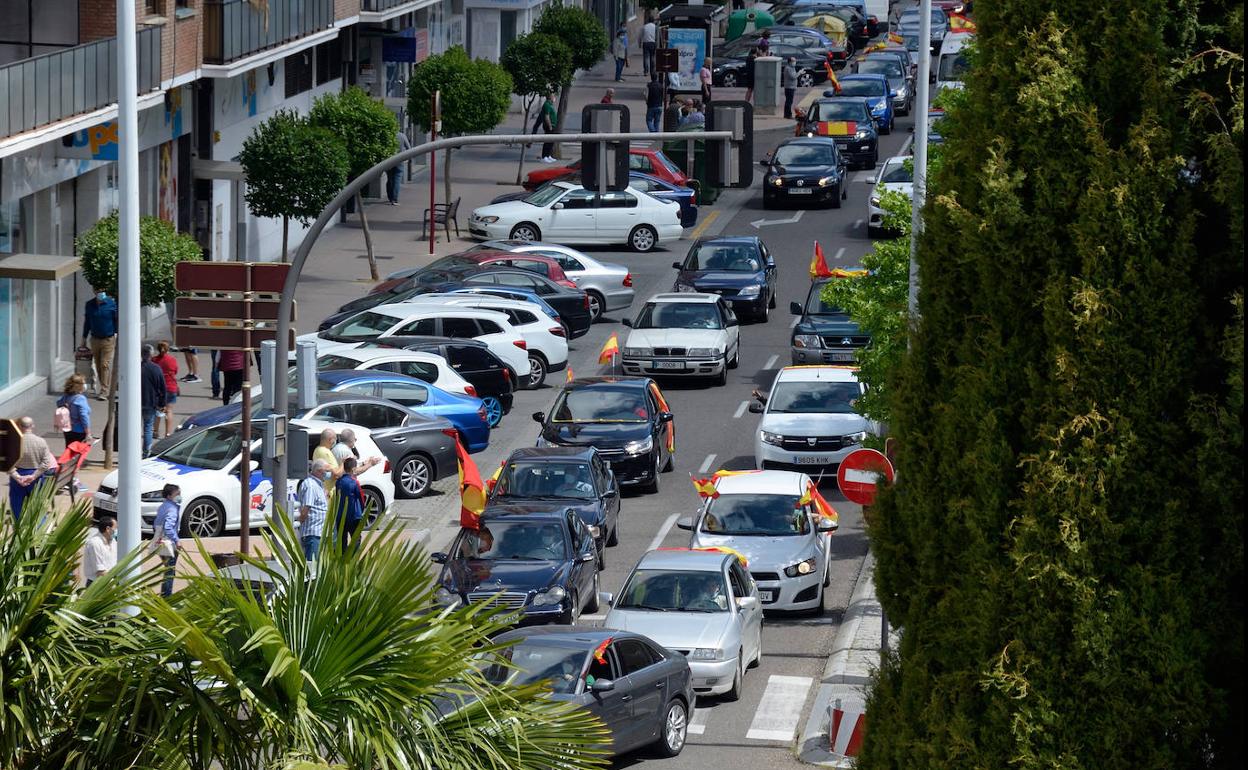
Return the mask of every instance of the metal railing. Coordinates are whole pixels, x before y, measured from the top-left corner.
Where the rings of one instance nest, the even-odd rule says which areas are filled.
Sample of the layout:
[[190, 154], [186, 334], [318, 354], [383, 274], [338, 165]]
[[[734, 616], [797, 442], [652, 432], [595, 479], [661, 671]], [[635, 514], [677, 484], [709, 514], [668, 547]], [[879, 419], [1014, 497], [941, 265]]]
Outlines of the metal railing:
[[[12, 136], [117, 103], [117, 39], [113, 37], [0, 66], [0, 137]], [[148, 27], [139, 30], [137, 35], [138, 77], [138, 93], [144, 93], [159, 89], [161, 82], [161, 27]]]
[[382, 12], [392, 9], [401, 5], [413, 3], [413, 0], [362, 0], [362, 6], [361, 10], [367, 12]]
[[334, 0], [267, 0], [267, 4], [254, 4], [248, 0], [204, 0], [203, 13], [203, 47], [205, 64], [228, 64], [258, 52], [275, 47], [331, 27], [334, 21]]

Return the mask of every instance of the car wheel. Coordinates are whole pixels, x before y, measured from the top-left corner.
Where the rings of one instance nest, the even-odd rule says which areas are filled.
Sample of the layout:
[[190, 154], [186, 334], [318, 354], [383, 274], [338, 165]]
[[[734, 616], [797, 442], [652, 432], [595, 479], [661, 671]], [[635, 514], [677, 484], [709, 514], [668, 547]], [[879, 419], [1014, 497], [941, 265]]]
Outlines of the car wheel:
[[738, 85], [738, 81], [736, 73], [732, 72], [726, 72], [722, 78], [722, 87], [729, 88], [734, 88]]
[[769, 306], [767, 302], [762, 302], [757, 310], [755, 310], [755, 316], [758, 321], [762, 323], [767, 323], [769, 316]]
[[727, 365], [729, 369], [734, 369], [738, 368], [739, 364], [739, 348], [734, 354], [731, 360]]
[[797, 87], [811, 87], [814, 83], [814, 75], [808, 71], [804, 71], [798, 74], [797, 81]]
[[570, 596], [570, 604], [568, 610], [564, 613], [559, 622], [566, 625], [575, 625], [580, 616], [580, 601], [579, 596], [576, 592], [572, 592]]
[[725, 366], [718, 374], [714, 376], [713, 381], [716, 386], [725, 386], [727, 383], [727, 366]]
[[763, 658], [762, 643], [761, 626], [760, 628], [756, 642], [756, 650], [754, 658], [751, 662], [749, 668], [756, 668], [760, 666]]
[[651, 225], [639, 225], [633, 229], [629, 236], [629, 244], [632, 249], [642, 253], [650, 251], [657, 245], [658, 239], [657, 233]]
[[891, 121], [881, 127], [880, 132], [881, 135], [890, 135], [892, 131], [892, 126]]
[[364, 505], [366, 513], [365, 520], [365, 527], [371, 527], [384, 512], [385, 505], [382, 496], [376, 491], [369, 488], [363, 489]]
[[596, 573], [593, 580], [592, 592], [592, 596], [585, 609], [589, 614], [597, 613], [600, 608], [598, 596], [600, 587], [600, 573]]
[[530, 369], [530, 373], [527, 385], [527, 389], [535, 389], [541, 387], [544, 383], [547, 371], [545, 359], [534, 351], [529, 354]]
[[723, 696], [723, 700], [730, 702], [735, 702], [739, 700], [741, 696], [743, 688], [744, 671], [743, 658], [743, 650], [739, 650], [738, 655], [738, 663], [734, 672], [733, 682], [731, 688]]
[[482, 399], [486, 411], [487, 423], [488, 427], [493, 428], [497, 426], [501, 421], [504, 411], [501, 401], [496, 396], [487, 396]]
[[867, 168], [873, 169], [878, 164], [879, 160], [879, 154], [878, 145], [873, 149], [869, 167]]
[[661, 736], [656, 745], [660, 754], [664, 757], [671, 758], [680, 754], [686, 741], [688, 724], [688, 713], [685, 704], [680, 699], [674, 699], [668, 705], [665, 711], [661, 731]]
[[643, 487], [643, 491], [653, 494], [657, 494], [660, 488], [661, 456], [660, 452], [656, 451], [652, 472], [652, 480]]
[[824, 615], [824, 598], [825, 594], [824, 587], [821, 585], [818, 592], [818, 602], [809, 612], [810, 616], [817, 617]]
[[599, 321], [605, 311], [605, 299], [602, 295], [595, 291], [586, 291], [591, 318], [591, 323], [595, 323]]
[[209, 498], [197, 498], [184, 508], [181, 514], [181, 528], [183, 536], [203, 538], [220, 536], [225, 528], [225, 515], [222, 506], [216, 501]]
[[830, 586], [831, 582], [830, 563], [830, 559], [825, 557], [825, 570], [822, 585], [824, 587]]
[[842, 182], [838, 184], [831, 202], [831, 207], [835, 209], [841, 208], [843, 197], [842, 199], [844, 183]]
[[674, 455], [669, 454], [665, 463], [662, 469], [662, 472], [666, 473], [670, 472], [674, 470]]
[[877, 227], [871, 226], [869, 225], [867, 229], [868, 237], [874, 239], [882, 237], [882, 229]]
[[422, 497], [427, 494], [432, 484], [433, 468], [431, 462], [423, 456], [418, 454], [411, 454], [402, 459], [392, 473], [394, 485], [405, 497], [413, 499]]
[[535, 224], [523, 222], [513, 226], [509, 236], [512, 240], [541, 241], [540, 231]]
[[617, 515], [617, 521], [615, 526], [609, 534], [606, 541], [606, 545], [613, 547], [618, 545], [619, 541], [619, 534], [618, 530], [619, 526], [618, 521], [618, 513]]

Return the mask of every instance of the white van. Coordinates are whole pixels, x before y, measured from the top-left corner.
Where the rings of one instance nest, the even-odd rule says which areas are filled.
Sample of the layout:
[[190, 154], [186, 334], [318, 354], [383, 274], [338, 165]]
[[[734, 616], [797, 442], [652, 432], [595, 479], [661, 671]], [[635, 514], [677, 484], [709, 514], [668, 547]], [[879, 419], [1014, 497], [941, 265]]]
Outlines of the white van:
[[940, 46], [935, 73], [935, 94], [946, 88], [962, 88], [962, 81], [969, 65], [963, 54], [963, 49], [973, 41], [975, 35], [968, 33], [952, 33], [946, 35]]

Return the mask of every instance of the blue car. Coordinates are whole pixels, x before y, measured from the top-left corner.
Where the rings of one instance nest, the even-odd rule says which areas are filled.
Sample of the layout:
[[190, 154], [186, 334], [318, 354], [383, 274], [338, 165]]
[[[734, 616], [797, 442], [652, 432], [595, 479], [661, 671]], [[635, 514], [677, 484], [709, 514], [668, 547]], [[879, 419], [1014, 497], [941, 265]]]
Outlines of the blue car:
[[833, 90], [825, 91], [823, 95], [827, 97], [845, 96], [866, 98], [878, 132], [886, 135], [891, 133], [894, 127], [895, 115], [889, 82], [886, 76], [879, 74], [852, 74], [839, 77], [840, 93]]
[[[448, 392], [416, 378], [398, 374], [365, 370], [335, 370], [318, 373], [318, 390], [378, 397], [407, 407], [418, 414], [443, 417], [453, 424], [469, 452], [475, 453], [488, 447], [490, 433], [484, 403], [478, 398]], [[215, 425], [237, 419], [241, 412], [241, 403], [234, 403], [195, 414], [184, 423], [182, 427]]]
[[[672, 201], [680, 205], [680, 219], [683, 227], [693, 226], [696, 222], [698, 214], [696, 203], [696, 193], [694, 189], [673, 184], [652, 175], [637, 171], [629, 171], [630, 187], [645, 192], [658, 199]], [[492, 199], [491, 204], [522, 200], [533, 193], [527, 190], [499, 195]], [[578, 184], [581, 182], [579, 169], [549, 181], [566, 181]]]
[[718, 294], [739, 314], [746, 313], [763, 322], [767, 320], [769, 310], [776, 306], [777, 270], [774, 258], [758, 236], [731, 236], [699, 239], [690, 248], [684, 260], [672, 263], [677, 272], [672, 292], [700, 292]]

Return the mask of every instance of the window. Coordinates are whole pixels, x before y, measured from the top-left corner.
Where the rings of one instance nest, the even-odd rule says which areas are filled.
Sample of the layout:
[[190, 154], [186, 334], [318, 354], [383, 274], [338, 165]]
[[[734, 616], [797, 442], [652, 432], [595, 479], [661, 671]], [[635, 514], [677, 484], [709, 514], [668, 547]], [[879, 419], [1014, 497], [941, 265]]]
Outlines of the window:
[[405, 383], [382, 383], [380, 389], [380, 396], [384, 398], [406, 406], [419, 406], [425, 404], [428, 399], [428, 389], [420, 385]]
[[637, 154], [629, 154], [629, 167], [630, 171], [640, 171], [646, 173], [653, 173], [653, 168], [649, 156]]
[[320, 85], [340, 78], [342, 73], [342, 60], [340, 39], [335, 38], [316, 47], [316, 84]]
[[319, 420], [329, 422], [349, 422], [347, 405], [343, 404], [331, 404], [322, 408], [314, 414], [313, 418]]
[[734, 560], [731, 565], [729, 571], [729, 577], [734, 596], [738, 598], [751, 595], [752, 589], [752, 579], [746, 574], [739, 561]]
[[615, 647], [622, 674], [627, 675], [636, 673], [658, 662], [656, 655], [645, 645], [636, 640], [624, 639], [616, 642]]
[[284, 58], [285, 88], [285, 97], [289, 98], [309, 90], [313, 87], [313, 50], [309, 49]]
[[415, 335], [429, 336], [436, 334], [436, 320], [432, 318], [426, 318], [417, 320], [402, 327], [395, 334], [400, 336]]
[[455, 338], [472, 338], [477, 336], [483, 332], [478, 331], [477, 320], [470, 318], [459, 318], [451, 317], [442, 319], [442, 332], [443, 336]]
[[514, 273], [498, 273], [493, 276], [498, 283], [502, 285], [537, 290], [539, 289], [539, 282], [530, 277]]
[[527, 270], [545, 276], [549, 277], [550, 271], [550, 265], [544, 262], [528, 259], [514, 259], [508, 260], [508, 264], [517, 268]]
[[503, 329], [496, 323], [490, 320], [482, 319], [477, 321], [480, 328], [480, 334], [483, 335], [503, 333]]
[[623, 208], [636, 208], [638, 204], [637, 198], [627, 192], [621, 191], [601, 193], [600, 202], [601, 208], [610, 208], [614, 209]]
[[376, 395], [376, 386], [372, 383], [356, 383], [339, 389], [337, 392], [371, 396]]
[[592, 684], [596, 680], [612, 680], [617, 678], [615, 663], [615, 656], [609, 647], [601, 662], [595, 657], [591, 657], [591, 662], [586, 677], [587, 684]]
[[453, 369], [467, 371], [488, 371], [501, 369], [502, 363], [486, 350], [482, 348], [467, 346], [447, 346], [447, 353]]
[[594, 193], [583, 189], [577, 189], [572, 191], [561, 200], [564, 210], [588, 209], [593, 207]]
[[388, 405], [375, 403], [358, 403], [350, 405], [349, 410], [350, 419], [346, 421], [371, 429], [377, 429], [393, 427], [401, 425], [406, 416], [404, 412]]
[[402, 361], [397, 363], [396, 369], [398, 373], [432, 383], [436, 383], [438, 378], [438, 367], [433, 363], [422, 361]]

